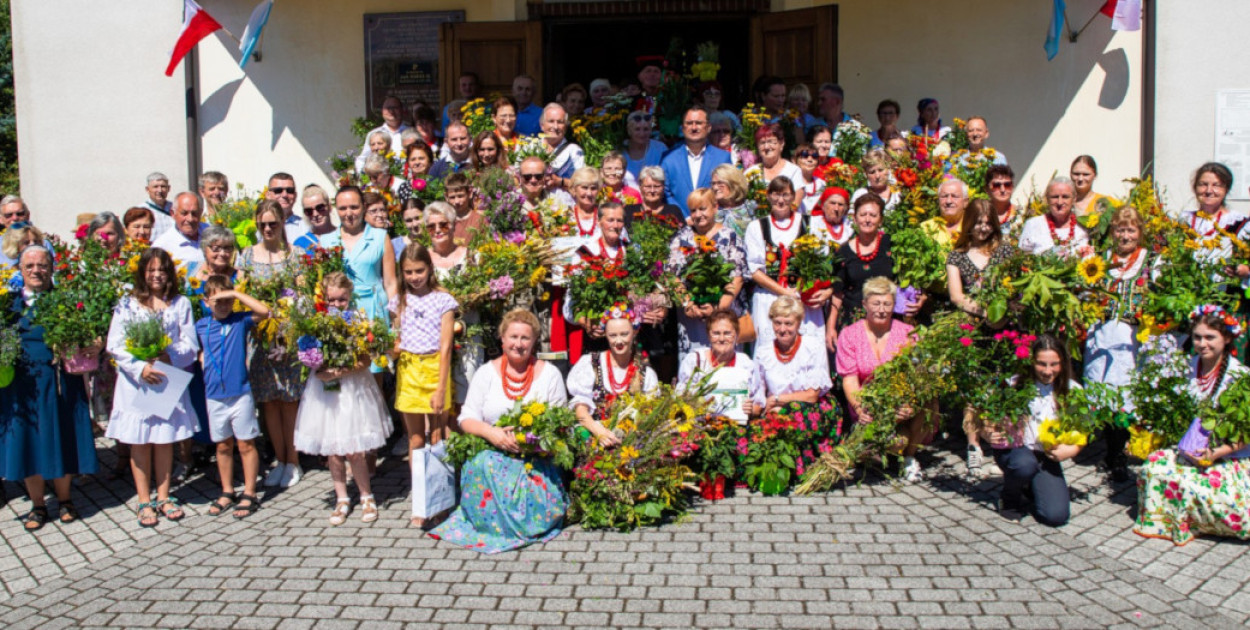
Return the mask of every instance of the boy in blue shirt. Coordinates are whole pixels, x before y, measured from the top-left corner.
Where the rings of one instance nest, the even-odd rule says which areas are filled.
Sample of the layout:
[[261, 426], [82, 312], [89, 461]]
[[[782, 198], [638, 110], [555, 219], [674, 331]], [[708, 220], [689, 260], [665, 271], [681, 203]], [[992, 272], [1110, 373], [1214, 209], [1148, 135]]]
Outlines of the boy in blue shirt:
[[[259, 455], [253, 443], [260, 433], [248, 377], [247, 355], [248, 333], [255, 329], [255, 324], [269, 315], [269, 308], [260, 301], [234, 290], [230, 278], [218, 275], [208, 278], [204, 285], [204, 295], [212, 313], [196, 321], [196, 331], [200, 343], [207, 401], [209, 434], [216, 445], [217, 464], [222, 486], [222, 496], [209, 506], [209, 515], [217, 516], [235, 506], [233, 518], [244, 519], [260, 508], [255, 489], [260, 466]], [[240, 496], [234, 492], [233, 467], [233, 452], [236, 441], [242, 460], [245, 492]], [[250, 310], [234, 311], [236, 299]]]

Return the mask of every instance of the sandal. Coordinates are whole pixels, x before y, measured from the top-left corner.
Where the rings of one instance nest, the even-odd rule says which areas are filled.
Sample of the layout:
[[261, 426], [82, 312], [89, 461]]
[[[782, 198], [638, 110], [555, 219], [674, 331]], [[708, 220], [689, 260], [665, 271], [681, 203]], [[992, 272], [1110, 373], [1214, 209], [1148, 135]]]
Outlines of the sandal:
[[[137, 510], [138, 518], [138, 524], [144, 528], [152, 528], [156, 527], [159, 521], [155, 502], [140, 503]], [[145, 509], [151, 511], [151, 517], [145, 517], [144, 513]]]
[[60, 509], [59, 521], [63, 524], [68, 524], [77, 521], [80, 517], [78, 510], [71, 500], [67, 500], [63, 501], [59, 501]]
[[185, 516], [185, 512], [180, 506], [180, 502], [175, 498], [171, 497], [156, 504], [157, 509], [163, 517], [172, 522], [181, 521]]
[[351, 506], [350, 499], [343, 498], [337, 501], [335, 508], [329, 519], [330, 524], [334, 526], [342, 525], [346, 520], [351, 511]]
[[33, 532], [42, 528], [49, 519], [49, 513], [46, 506], [33, 506], [30, 512], [23, 518], [25, 531]]
[[[209, 505], [208, 512], [209, 516], [218, 516], [235, 506], [239, 500], [238, 495], [234, 492], [222, 492], [219, 498]], [[226, 502], [222, 502], [224, 498]]]
[[372, 494], [361, 498], [362, 514], [361, 521], [365, 523], [371, 523], [377, 520], [379, 516], [378, 507]]
[[[242, 494], [235, 508], [233, 516], [236, 520], [241, 520], [250, 516], [256, 512], [260, 506], [259, 499], [254, 495]], [[242, 504], [247, 501], [247, 505]]]

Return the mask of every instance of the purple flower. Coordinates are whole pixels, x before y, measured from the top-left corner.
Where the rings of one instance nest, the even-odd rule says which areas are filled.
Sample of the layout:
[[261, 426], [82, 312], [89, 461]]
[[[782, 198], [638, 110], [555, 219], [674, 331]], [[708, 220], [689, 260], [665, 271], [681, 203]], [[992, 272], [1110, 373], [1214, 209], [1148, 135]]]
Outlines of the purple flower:
[[300, 350], [297, 355], [301, 363], [314, 371], [318, 370], [324, 363], [324, 356], [319, 348], [314, 347], [304, 350]]
[[293, 289], [287, 288], [282, 290], [280, 296], [284, 298], [292, 298], [296, 297], [296, 293]]
[[520, 231], [513, 231], [505, 234], [505, 239], [511, 243], [516, 244], [520, 244], [525, 242], [526, 238], [524, 232]]
[[899, 289], [896, 295], [896, 301], [894, 309], [895, 314], [903, 314], [908, 306], [918, 300], [921, 294], [919, 290], [913, 287], [907, 287]]
[[504, 275], [491, 280], [488, 284], [491, 299], [501, 299], [509, 295], [514, 289], [514, 280], [509, 276]]

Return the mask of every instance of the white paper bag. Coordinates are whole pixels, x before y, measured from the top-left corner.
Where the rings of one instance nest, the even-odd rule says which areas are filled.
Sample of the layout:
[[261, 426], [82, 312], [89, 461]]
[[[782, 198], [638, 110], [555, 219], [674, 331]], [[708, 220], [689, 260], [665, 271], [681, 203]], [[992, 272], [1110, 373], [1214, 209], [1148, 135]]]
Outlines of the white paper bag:
[[417, 518], [429, 518], [455, 506], [454, 472], [451, 467], [427, 448], [411, 450], [410, 458], [412, 475], [412, 517]]

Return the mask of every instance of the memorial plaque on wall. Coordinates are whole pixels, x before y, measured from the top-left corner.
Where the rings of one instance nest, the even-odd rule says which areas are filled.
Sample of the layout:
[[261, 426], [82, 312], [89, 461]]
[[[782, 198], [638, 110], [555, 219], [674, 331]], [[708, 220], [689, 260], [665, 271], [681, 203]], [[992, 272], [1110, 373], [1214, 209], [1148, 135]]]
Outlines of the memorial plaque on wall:
[[439, 25], [445, 22], [464, 22], [464, 11], [441, 11], [369, 14], [364, 14], [364, 30], [366, 94], [367, 115], [380, 116], [382, 102], [389, 96], [397, 96], [410, 108], [416, 101], [423, 100], [436, 109], [440, 108], [438, 67], [439, 45]]

